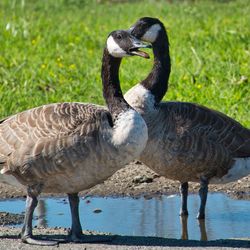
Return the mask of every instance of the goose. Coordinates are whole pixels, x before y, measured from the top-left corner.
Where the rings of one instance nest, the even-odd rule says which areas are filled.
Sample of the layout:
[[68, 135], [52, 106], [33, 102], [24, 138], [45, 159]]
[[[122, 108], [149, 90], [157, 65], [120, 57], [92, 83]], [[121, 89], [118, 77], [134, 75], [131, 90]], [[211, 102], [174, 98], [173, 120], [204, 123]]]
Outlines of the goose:
[[140, 19], [129, 29], [132, 35], [144, 41], [152, 43], [154, 55], [154, 64], [152, 69], [148, 76], [142, 81], [130, 89], [124, 96], [127, 102], [139, 112], [143, 117], [148, 127], [148, 140], [145, 148], [138, 159], [160, 175], [180, 182], [181, 205], [180, 216], [188, 216], [187, 202], [188, 192], [188, 182], [196, 182], [200, 183], [199, 193], [200, 199], [200, 205], [197, 219], [205, 219], [205, 209], [209, 183], [216, 184], [221, 184], [238, 180], [250, 174], [250, 130], [231, 118], [220, 112], [195, 103], [171, 101], [165, 102], [160, 102], [167, 90], [168, 84], [168, 80], [171, 68], [168, 39], [166, 31], [162, 22], [156, 18], [145, 17]]
[[0, 121], [0, 169], [5, 183], [22, 186], [27, 190], [26, 209], [24, 223], [21, 234], [21, 242], [37, 245], [55, 245], [59, 242], [36, 239], [32, 233], [32, 216], [38, 201], [38, 194], [43, 193], [66, 193], [69, 200], [72, 224], [68, 240], [74, 242], [84, 242], [79, 216], [79, 201], [78, 192], [102, 182], [128, 163], [135, 159], [145, 147], [148, 136], [146, 124], [141, 115], [128, 105], [124, 98], [120, 87], [119, 74], [119, 69], [122, 58], [135, 55], [145, 58], [149, 57], [147, 53], [138, 49], [150, 46], [143, 43], [124, 30], [117, 30], [110, 33], [107, 39], [103, 54], [101, 76], [102, 74], [103, 94], [108, 108], [88, 103], [58, 103], [45, 105], [21, 112]]

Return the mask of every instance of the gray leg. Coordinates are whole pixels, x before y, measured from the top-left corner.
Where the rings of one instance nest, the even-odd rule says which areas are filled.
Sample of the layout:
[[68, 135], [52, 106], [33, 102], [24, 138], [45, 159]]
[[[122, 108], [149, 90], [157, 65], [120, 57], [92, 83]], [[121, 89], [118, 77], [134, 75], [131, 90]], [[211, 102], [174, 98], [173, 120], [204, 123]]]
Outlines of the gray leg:
[[181, 205], [180, 216], [188, 216], [187, 202], [188, 192], [188, 182], [183, 182], [185, 183], [181, 183], [180, 186], [181, 201]]
[[33, 213], [37, 205], [38, 201], [36, 196], [32, 196], [29, 194], [27, 195], [26, 204], [26, 209], [24, 223], [21, 234], [21, 238], [22, 242], [34, 245], [49, 246], [56, 245], [59, 243], [55, 241], [46, 241], [34, 239], [34, 238], [32, 234], [32, 223]]
[[200, 203], [201, 201], [200, 205], [199, 212], [197, 216], [197, 219], [205, 219], [205, 208], [207, 199], [208, 187], [208, 180], [205, 178], [201, 178], [200, 185], [199, 193], [200, 199]]
[[79, 200], [78, 193], [74, 193], [72, 194], [68, 194], [68, 197], [70, 205], [71, 214], [72, 220], [72, 224], [71, 229], [69, 233], [69, 241], [75, 242], [88, 243], [105, 242], [109, 242], [113, 240], [113, 238], [112, 237], [102, 236], [102, 235], [94, 237], [95, 236], [84, 236], [82, 233], [82, 229], [79, 216]]
[[83, 241], [82, 240], [82, 228], [80, 223], [79, 214], [79, 200], [78, 193], [73, 193], [75, 194], [68, 194], [69, 203], [70, 203], [71, 214], [72, 224], [69, 236], [70, 241], [77, 242]]

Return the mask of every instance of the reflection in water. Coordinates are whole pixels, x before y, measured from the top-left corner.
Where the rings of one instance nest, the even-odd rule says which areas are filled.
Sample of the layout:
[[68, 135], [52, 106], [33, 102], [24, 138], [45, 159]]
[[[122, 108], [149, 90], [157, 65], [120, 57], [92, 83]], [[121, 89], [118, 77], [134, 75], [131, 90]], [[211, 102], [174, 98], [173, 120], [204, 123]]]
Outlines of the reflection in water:
[[207, 236], [205, 224], [205, 220], [198, 220], [200, 228], [200, 232], [201, 236], [200, 240], [203, 241], [207, 241]]
[[[181, 239], [186, 240], [190, 239], [188, 237], [188, 216], [180, 216], [180, 221], [182, 230], [181, 231]], [[200, 240], [203, 241], [207, 241], [207, 235], [205, 223], [205, 220], [197, 220], [198, 226], [199, 224], [200, 232]]]
[[48, 227], [48, 223], [46, 217], [47, 210], [46, 208], [46, 204], [44, 200], [42, 199], [41, 198], [38, 202], [38, 204], [35, 210], [35, 212], [37, 219], [37, 226], [40, 227], [44, 227], [44, 228]]
[[184, 240], [188, 240], [188, 230], [187, 223], [188, 217], [186, 216], [180, 216], [180, 221], [182, 226], [181, 239]]
[[[90, 198], [81, 201], [80, 206], [80, 218], [85, 229], [105, 232], [109, 232], [122, 235], [151, 236], [200, 240], [210, 240], [227, 238], [250, 237], [250, 218], [249, 214], [250, 208], [250, 201], [238, 200], [234, 200], [222, 194], [209, 194], [206, 210], [206, 220], [196, 220], [196, 215], [199, 205], [199, 199], [198, 195], [189, 195], [189, 217], [180, 221], [178, 210], [180, 203], [180, 197], [176, 195], [174, 196], [163, 196], [147, 200], [143, 198], [136, 199], [128, 198]], [[36, 211], [39, 219], [34, 221], [35, 224], [52, 227], [58, 226], [63, 227], [70, 227], [70, 212], [65, 199], [60, 199], [51, 198], [40, 202]], [[0, 210], [15, 213], [21, 213], [25, 207], [25, 200], [9, 200], [7, 201], [0, 201]], [[103, 212], [97, 214], [93, 212], [97, 208]]]

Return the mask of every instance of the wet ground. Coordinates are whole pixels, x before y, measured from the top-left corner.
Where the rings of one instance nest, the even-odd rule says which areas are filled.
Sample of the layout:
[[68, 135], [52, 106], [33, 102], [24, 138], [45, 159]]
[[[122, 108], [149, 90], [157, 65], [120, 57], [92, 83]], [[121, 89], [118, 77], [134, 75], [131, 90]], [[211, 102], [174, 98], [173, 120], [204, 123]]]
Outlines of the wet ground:
[[[250, 241], [247, 239], [229, 239], [225, 240], [205, 241], [183, 240], [164, 238], [157, 237], [127, 236], [108, 236], [110, 235], [103, 236], [108, 242], [99, 243], [69, 244], [71, 243], [63, 244], [59, 244], [59, 246], [49, 247], [45, 247], [29, 245], [24, 244], [17, 240], [17, 235], [19, 231], [16, 229], [8, 229], [4, 228], [4, 230], [0, 229], [0, 249], [17, 250], [15, 249], [30, 250], [42, 249], [51, 250], [98, 250], [112, 250], [116, 249], [123, 250], [185, 250], [195, 249], [196, 250], [202, 250], [206, 249], [213, 250], [225, 250], [246, 249], [250, 249]], [[46, 237], [52, 239], [64, 239], [66, 234], [65, 229], [35, 229], [33, 234], [41, 234]], [[88, 232], [84, 231], [86, 234], [86, 239], [90, 239], [96, 237], [98, 237], [96, 232], [94, 236], [91, 235], [92, 232]]]

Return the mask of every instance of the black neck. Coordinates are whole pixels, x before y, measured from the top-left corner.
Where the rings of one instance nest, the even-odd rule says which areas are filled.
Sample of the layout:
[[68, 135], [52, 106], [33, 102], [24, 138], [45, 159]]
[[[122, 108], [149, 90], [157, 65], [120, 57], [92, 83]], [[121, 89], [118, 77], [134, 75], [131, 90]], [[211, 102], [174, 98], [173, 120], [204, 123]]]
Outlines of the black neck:
[[164, 96], [167, 91], [168, 87], [168, 81], [171, 69], [171, 64], [169, 52], [169, 44], [167, 35], [165, 30], [162, 30], [157, 39], [152, 45], [153, 46], [154, 60], [154, 64], [152, 69], [148, 76], [141, 83], [146, 89], [150, 90], [153, 95], [154, 95], [156, 103], [160, 102]]
[[107, 48], [104, 49], [102, 64], [102, 74], [101, 72], [103, 87], [103, 95], [107, 104], [109, 110], [113, 118], [114, 118], [120, 113], [129, 109], [130, 107], [124, 98], [120, 87], [119, 74], [119, 69], [121, 62], [121, 58], [116, 58], [110, 55], [108, 52]]

